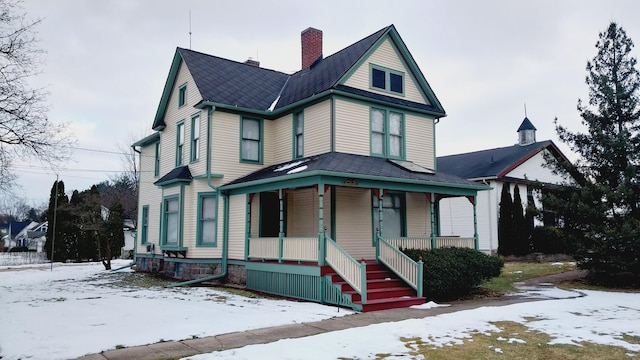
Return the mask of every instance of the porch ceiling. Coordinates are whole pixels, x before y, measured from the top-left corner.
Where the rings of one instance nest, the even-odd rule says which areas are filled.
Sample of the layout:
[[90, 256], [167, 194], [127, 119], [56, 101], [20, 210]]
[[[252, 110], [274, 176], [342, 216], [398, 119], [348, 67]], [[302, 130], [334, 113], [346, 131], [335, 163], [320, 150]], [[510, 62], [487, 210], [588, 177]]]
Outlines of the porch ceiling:
[[489, 188], [456, 176], [436, 171], [431, 174], [417, 171], [412, 171], [385, 158], [335, 152], [329, 152], [318, 155], [269, 166], [232, 181], [222, 186], [220, 190], [229, 190], [255, 186], [261, 184], [271, 184], [320, 176], [333, 177], [339, 177], [345, 179], [363, 179], [381, 182], [401, 184], [409, 184], [423, 186], [438, 186], [442, 187], [466, 189], [474, 191], [490, 189]]

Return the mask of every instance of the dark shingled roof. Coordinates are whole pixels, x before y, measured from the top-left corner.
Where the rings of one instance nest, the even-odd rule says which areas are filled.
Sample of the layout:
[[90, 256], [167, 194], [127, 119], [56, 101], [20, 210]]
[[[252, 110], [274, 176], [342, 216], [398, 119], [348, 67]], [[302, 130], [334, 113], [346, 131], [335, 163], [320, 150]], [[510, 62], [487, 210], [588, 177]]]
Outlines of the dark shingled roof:
[[396, 182], [409, 181], [422, 181], [432, 183], [440, 183], [444, 185], [462, 185], [477, 188], [478, 184], [459, 177], [438, 171], [433, 174], [428, 174], [410, 171], [383, 158], [336, 152], [329, 152], [318, 155], [269, 166], [237, 179], [223, 186], [224, 187], [237, 184], [269, 179], [275, 179], [285, 175], [298, 174], [303, 175], [310, 172], [333, 173], [356, 178], [360, 176], [371, 176], [391, 178]]
[[153, 183], [158, 186], [162, 186], [179, 182], [191, 182], [192, 176], [188, 167], [189, 166], [182, 166], [175, 168], [168, 173]]
[[466, 179], [473, 179], [495, 177], [499, 177], [503, 176], [515, 166], [526, 160], [543, 149], [549, 147], [556, 147], [550, 140], [538, 142], [523, 146], [517, 145], [454, 155], [444, 156], [437, 158], [437, 166], [438, 170], [459, 176]]

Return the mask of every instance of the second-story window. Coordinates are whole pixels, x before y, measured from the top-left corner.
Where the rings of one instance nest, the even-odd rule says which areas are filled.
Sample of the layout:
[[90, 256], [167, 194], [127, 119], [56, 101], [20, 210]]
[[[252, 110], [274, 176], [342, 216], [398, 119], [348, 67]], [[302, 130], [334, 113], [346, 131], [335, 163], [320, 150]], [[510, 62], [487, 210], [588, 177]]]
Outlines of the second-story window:
[[180, 122], [177, 126], [176, 141], [176, 166], [180, 166], [183, 164], [184, 152], [184, 122]]
[[294, 138], [294, 158], [299, 158], [304, 156], [304, 125], [303, 112], [298, 112], [293, 114]]
[[160, 171], [160, 144], [159, 142], [155, 144], [155, 150], [154, 169], [154, 176], [158, 176]]
[[390, 158], [403, 159], [404, 157], [403, 115], [400, 113], [377, 108], [371, 110], [371, 154]]
[[200, 116], [197, 114], [191, 117], [191, 142], [190, 153], [191, 151], [190, 160], [193, 162], [199, 160], [200, 144]]
[[187, 85], [185, 84], [179, 87], [178, 96], [178, 107], [180, 107], [186, 104], [186, 97]]
[[256, 119], [247, 118], [243, 118], [241, 126], [242, 139], [241, 140], [241, 160], [251, 162], [260, 162], [261, 140], [261, 121]]

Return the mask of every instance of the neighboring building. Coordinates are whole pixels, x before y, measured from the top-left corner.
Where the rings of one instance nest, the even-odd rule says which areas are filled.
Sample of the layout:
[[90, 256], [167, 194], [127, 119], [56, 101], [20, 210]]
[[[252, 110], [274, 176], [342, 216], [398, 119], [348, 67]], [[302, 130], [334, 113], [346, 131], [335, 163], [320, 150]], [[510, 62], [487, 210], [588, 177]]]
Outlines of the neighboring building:
[[135, 245], [136, 229], [135, 221], [131, 219], [124, 219], [123, 227], [124, 239], [124, 245], [121, 249], [121, 258], [126, 259], [132, 259]]
[[[531, 186], [532, 182], [541, 182], [551, 184], [558, 184], [564, 182], [564, 178], [559, 175], [553, 174], [551, 169], [545, 166], [545, 153], [563, 159], [567, 159], [551, 140], [536, 142], [536, 129], [526, 116], [518, 130], [518, 143], [515, 145], [441, 157], [437, 158], [438, 170], [453, 174], [491, 187], [491, 191], [485, 191], [478, 194], [477, 203], [477, 231], [479, 239], [479, 250], [491, 254], [498, 253], [498, 222], [499, 206], [502, 188], [507, 183], [513, 197], [513, 186], [518, 186], [523, 206], [526, 210], [527, 202], [535, 204], [538, 209], [543, 209], [538, 197]], [[440, 202], [439, 222], [441, 235], [468, 236], [476, 231], [467, 222], [473, 218], [473, 210], [467, 201], [459, 198], [443, 198]], [[540, 221], [536, 219], [536, 225], [541, 225]]]
[[2, 239], [5, 247], [5, 251], [9, 251], [13, 248], [20, 247], [26, 247], [29, 251], [40, 252], [44, 252], [44, 245], [46, 241], [46, 234], [48, 225], [47, 221], [41, 223], [30, 221], [26, 221], [22, 222], [11, 222], [2, 226]]
[[241, 63], [181, 48], [176, 50], [153, 124], [154, 133], [132, 145], [140, 152], [141, 170], [136, 255], [137, 270], [159, 272], [177, 279], [198, 281], [222, 279], [228, 282], [244, 284], [251, 289], [309, 300], [349, 306], [362, 311], [422, 303], [420, 275], [423, 267], [403, 257], [396, 246], [427, 248], [448, 245], [477, 247], [477, 237], [451, 238], [437, 236], [435, 216], [438, 196], [460, 196], [475, 199], [478, 191], [488, 187], [435, 170], [435, 125], [446, 113], [392, 24], [330, 56], [322, 57], [322, 31], [310, 28], [302, 32], [302, 70], [291, 74], [261, 68], [255, 59]]

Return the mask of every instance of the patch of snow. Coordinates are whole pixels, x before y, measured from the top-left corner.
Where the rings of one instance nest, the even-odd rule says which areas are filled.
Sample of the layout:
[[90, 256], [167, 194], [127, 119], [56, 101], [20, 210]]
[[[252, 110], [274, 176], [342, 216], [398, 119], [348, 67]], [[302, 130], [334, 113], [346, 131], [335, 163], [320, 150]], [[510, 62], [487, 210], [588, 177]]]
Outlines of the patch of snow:
[[306, 165], [300, 167], [296, 168], [295, 168], [287, 172], [287, 174], [291, 174], [300, 172], [305, 170], [309, 167]]
[[308, 159], [304, 159], [306, 160], [300, 160], [285, 164], [275, 169], [274, 168], [274, 172], [278, 172], [286, 170], [297, 167], [298, 166], [305, 163], [306, 162], [310, 160]]

